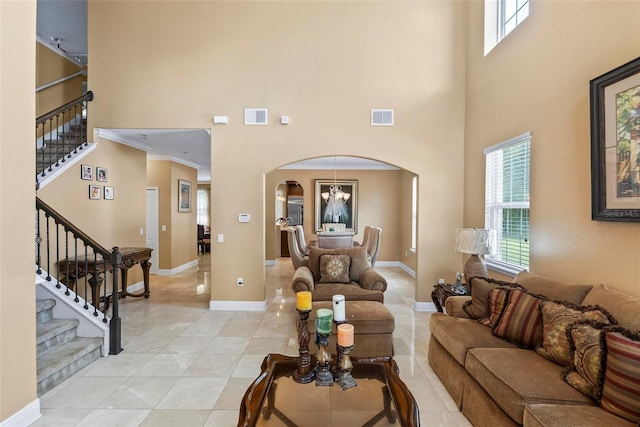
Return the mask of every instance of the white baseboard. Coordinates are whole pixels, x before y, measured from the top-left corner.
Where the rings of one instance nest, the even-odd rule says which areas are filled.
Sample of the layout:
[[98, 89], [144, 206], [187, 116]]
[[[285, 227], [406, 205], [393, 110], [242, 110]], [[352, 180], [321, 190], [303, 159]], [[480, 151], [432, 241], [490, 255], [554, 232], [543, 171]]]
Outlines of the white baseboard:
[[133, 293], [137, 291], [144, 290], [144, 281], [140, 281], [138, 282], [127, 286], [127, 290], [129, 293]]
[[276, 265], [276, 261], [274, 260], [265, 260], [265, 266], [272, 266]]
[[176, 274], [183, 271], [187, 269], [198, 265], [199, 261], [197, 259], [179, 266], [172, 269], [158, 269], [157, 273], [155, 274], [160, 275], [171, 275]]
[[402, 263], [400, 263], [399, 267], [404, 271], [414, 278], [416, 277], [415, 271], [404, 264]]
[[224, 311], [265, 311], [267, 308], [267, 304], [266, 300], [262, 301], [214, 301], [210, 301], [209, 309], [213, 311], [215, 310]]
[[375, 267], [396, 267], [400, 266], [400, 263], [397, 261], [381, 261], [377, 260], [375, 264]]
[[30, 403], [17, 412], [12, 415], [0, 423], [0, 427], [22, 427], [27, 426], [31, 424], [35, 421], [41, 416], [40, 403], [39, 399], [36, 399]]
[[416, 302], [418, 301], [414, 302], [414, 311], [419, 312], [435, 312], [437, 311], [434, 303], [432, 302]]

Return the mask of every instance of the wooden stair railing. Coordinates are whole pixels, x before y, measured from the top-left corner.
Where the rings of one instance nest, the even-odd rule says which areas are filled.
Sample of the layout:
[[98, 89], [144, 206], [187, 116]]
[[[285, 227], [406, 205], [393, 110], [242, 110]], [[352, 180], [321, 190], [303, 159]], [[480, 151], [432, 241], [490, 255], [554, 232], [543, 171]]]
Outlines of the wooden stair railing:
[[[119, 293], [118, 279], [122, 257], [118, 246], [109, 251], [36, 196], [36, 274], [45, 275], [45, 280], [55, 283], [56, 288], [65, 290], [64, 294], [96, 317], [102, 317], [102, 322], [109, 323], [110, 335], [110, 354], [117, 354], [122, 351], [121, 340], [121, 322], [118, 305]], [[102, 275], [110, 278], [105, 281], [106, 286], [102, 286]]]
[[41, 116], [36, 119], [36, 189], [38, 189], [40, 180], [54, 171], [54, 166], [58, 167], [68, 159], [88, 145], [87, 139], [86, 110], [87, 103], [93, 100], [94, 96], [93, 92], [89, 91], [85, 94]]

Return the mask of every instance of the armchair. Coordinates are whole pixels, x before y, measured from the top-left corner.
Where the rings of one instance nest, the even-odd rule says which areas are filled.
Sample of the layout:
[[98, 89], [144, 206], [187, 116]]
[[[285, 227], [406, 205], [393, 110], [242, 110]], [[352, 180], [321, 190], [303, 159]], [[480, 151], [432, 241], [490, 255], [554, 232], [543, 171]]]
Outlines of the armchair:
[[365, 247], [356, 247], [337, 249], [325, 249], [311, 246], [309, 250], [309, 255], [307, 265], [297, 268], [292, 279], [292, 288], [294, 292], [303, 291], [312, 291], [312, 301], [332, 301], [333, 294], [343, 294], [347, 301], [371, 301], [384, 302], [384, 292], [387, 288], [387, 282], [383, 276], [369, 266]]

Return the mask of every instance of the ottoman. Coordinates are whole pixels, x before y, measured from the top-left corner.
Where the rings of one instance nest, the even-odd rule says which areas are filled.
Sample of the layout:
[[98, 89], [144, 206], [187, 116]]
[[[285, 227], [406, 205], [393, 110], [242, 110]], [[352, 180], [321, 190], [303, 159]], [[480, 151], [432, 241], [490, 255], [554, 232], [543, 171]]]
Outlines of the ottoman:
[[[354, 346], [350, 354], [356, 358], [370, 358], [382, 356], [393, 357], [393, 333], [395, 326], [394, 318], [392, 314], [382, 303], [374, 301], [345, 301], [346, 322], [354, 325]], [[316, 311], [321, 308], [332, 309], [332, 301], [317, 301], [312, 303], [312, 309], [308, 323], [311, 336], [309, 346], [310, 354], [317, 354], [315, 343], [315, 325]], [[332, 354], [336, 354], [336, 327], [335, 322], [332, 327], [332, 333], [330, 337], [328, 350]]]

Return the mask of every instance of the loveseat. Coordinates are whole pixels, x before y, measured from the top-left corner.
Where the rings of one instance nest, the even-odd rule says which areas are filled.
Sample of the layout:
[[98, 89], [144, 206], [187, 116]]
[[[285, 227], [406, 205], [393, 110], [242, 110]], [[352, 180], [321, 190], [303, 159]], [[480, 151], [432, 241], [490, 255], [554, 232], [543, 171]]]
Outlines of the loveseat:
[[312, 301], [332, 301], [333, 294], [344, 294], [346, 301], [371, 301], [384, 302], [384, 292], [387, 288], [386, 279], [378, 272], [372, 268], [367, 257], [366, 247], [357, 247], [334, 249], [326, 249], [310, 246], [307, 266], [303, 265], [296, 269], [292, 281], [293, 292], [306, 291], [312, 292]]
[[[449, 297], [446, 301], [446, 313], [433, 313], [430, 318], [429, 362], [460, 410], [474, 426], [635, 426], [639, 422], [640, 410], [640, 299], [609, 289], [603, 285], [593, 286], [568, 282], [522, 272], [511, 283], [482, 278], [470, 278], [471, 296]], [[619, 337], [627, 352], [621, 366], [629, 382], [621, 389], [616, 389], [616, 363], [620, 362], [620, 351], [613, 345]]]

